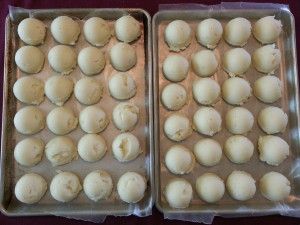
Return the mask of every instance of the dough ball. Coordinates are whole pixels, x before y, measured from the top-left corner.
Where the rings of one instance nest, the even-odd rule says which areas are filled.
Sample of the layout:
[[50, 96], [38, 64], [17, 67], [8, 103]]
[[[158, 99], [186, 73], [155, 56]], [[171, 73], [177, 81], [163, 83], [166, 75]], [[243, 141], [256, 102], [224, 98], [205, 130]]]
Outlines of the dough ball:
[[200, 133], [205, 135], [212, 136], [214, 135], [221, 130], [222, 119], [218, 111], [211, 107], [200, 107], [196, 112], [193, 117], [193, 123], [195, 127], [195, 131], [196, 130]]
[[254, 118], [251, 112], [245, 108], [241, 107], [235, 107], [227, 112], [225, 119], [226, 121], [226, 128], [233, 134], [245, 134], [251, 130], [253, 126], [254, 122]]
[[83, 188], [85, 193], [88, 197], [90, 199], [96, 202], [103, 199], [108, 199], [112, 191], [113, 187], [113, 182], [111, 176], [106, 171], [102, 170], [96, 170], [94, 171], [89, 173], [85, 178], [83, 184]]
[[261, 129], [268, 134], [274, 134], [282, 132], [284, 132], [288, 122], [288, 117], [286, 113], [281, 109], [277, 107], [271, 106], [269, 106], [260, 111], [258, 115], [258, 123]]
[[129, 15], [125, 15], [118, 19], [115, 23], [115, 34], [117, 39], [123, 42], [129, 43], [137, 39], [141, 34], [141, 28], [139, 23], [136, 19]]
[[254, 84], [254, 95], [260, 100], [266, 103], [273, 103], [279, 99], [280, 97], [281, 99], [282, 92], [281, 94], [282, 86], [281, 80], [274, 76], [266, 75], [268, 76], [264, 76], [256, 80]]
[[266, 135], [268, 136], [263, 136], [259, 137], [258, 142], [259, 157], [261, 161], [265, 162], [270, 165], [277, 166], [283, 162], [289, 155], [289, 146], [287, 142], [281, 138], [276, 136], [270, 135]]
[[117, 43], [111, 48], [110, 53], [110, 60], [112, 65], [116, 70], [124, 72], [127, 71], [136, 65], [137, 59], [137, 57], [135, 49], [130, 45], [126, 43]]
[[250, 98], [252, 90], [250, 86], [249, 82], [244, 79], [237, 77], [233, 77], [226, 80], [225, 81], [222, 86], [222, 95], [224, 100], [228, 103], [234, 105], [242, 105]]
[[109, 41], [112, 34], [112, 32], [108, 22], [101, 18], [97, 17], [94, 17], [90, 18], [84, 23], [83, 30], [85, 38], [89, 43], [95, 46], [100, 47], [101, 47], [107, 44]]
[[281, 54], [279, 49], [276, 49], [274, 44], [270, 45], [267, 45], [259, 48], [255, 50], [252, 57], [253, 61], [253, 64], [257, 71], [267, 74], [274, 74], [275, 70], [279, 67], [281, 60]]
[[17, 199], [23, 203], [28, 204], [33, 204], [39, 202], [44, 195], [47, 190], [47, 183], [43, 177], [38, 174], [34, 173], [28, 173], [24, 175], [17, 181], [15, 188], [15, 195]]
[[277, 172], [272, 171], [272, 172], [267, 173], [260, 179], [259, 186], [261, 192], [264, 197], [271, 201], [280, 201], [285, 199], [289, 196], [291, 189], [290, 185], [290, 181], [283, 175]]
[[80, 28], [78, 23], [71, 18], [67, 16], [59, 16], [52, 21], [51, 26], [51, 32], [54, 39], [58, 42], [62, 44], [71, 45], [75, 45], [76, 42], [80, 33]]
[[101, 72], [104, 68], [106, 63], [104, 53], [99, 49], [95, 47], [86, 47], [79, 52], [78, 57], [78, 64], [81, 70], [84, 74], [89, 76], [97, 74]]
[[255, 195], [256, 189], [255, 181], [253, 178], [249, 173], [242, 171], [233, 171], [228, 177], [226, 181], [226, 186], [227, 190], [232, 198], [236, 199], [234, 200], [245, 201], [250, 199]]
[[80, 113], [79, 120], [80, 126], [83, 131], [87, 133], [99, 133], [103, 131], [107, 126], [109, 124], [109, 120], [106, 114], [103, 110], [103, 109], [94, 105], [93, 106], [89, 106], [83, 109]]
[[16, 161], [20, 164], [24, 166], [29, 166], [27, 167], [33, 166], [39, 163], [42, 159], [44, 151], [45, 145], [42, 139], [36, 138], [27, 138], [17, 143], [16, 147], [15, 145], [14, 153], [14, 157]]
[[117, 128], [123, 132], [132, 130], [137, 123], [139, 118], [139, 109], [135, 104], [127, 102], [122, 102], [124, 103], [119, 103], [114, 109], [112, 115], [114, 123]]
[[135, 172], [126, 172], [120, 177], [118, 182], [117, 185], [117, 190], [120, 197], [124, 202], [131, 203], [136, 203], [140, 201], [144, 196], [144, 195], [146, 188], [146, 181], [145, 177], [144, 177], [139, 174]]
[[251, 64], [251, 57], [249, 53], [245, 50], [242, 48], [236, 48], [226, 51], [223, 57], [223, 67], [226, 72], [231, 76], [238, 76], [244, 74], [249, 68]]
[[44, 41], [46, 34], [46, 28], [45, 24], [41, 21], [37, 19], [33, 18], [25, 18], [27, 19], [23, 19], [18, 26], [18, 27], [17, 31], [20, 38], [23, 42], [29, 45], [39, 45], [44, 43]]
[[24, 72], [29, 74], [33, 74], [38, 73], [42, 70], [44, 63], [45, 58], [43, 53], [39, 48], [32, 46], [24, 46], [20, 48], [16, 51], [15, 57], [15, 61], [19, 69]]
[[263, 44], [270, 44], [276, 42], [276, 41], [280, 34], [282, 30], [282, 24], [280, 20], [276, 20], [275, 17], [275, 16], [267, 16], [258, 20], [255, 24], [253, 30], [253, 34], [256, 39]]
[[179, 82], [185, 79], [188, 74], [189, 68], [189, 64], [188, 60], [184, 57], [178, 54], [172, 54], [174, 55], [170, 55], [164, 60], [163, 65], [163, 73], [166, 78], [171, 81], [175, 82]]
[[190, 150], [185, 147], [181, 145], [173, 145], [173, 146], [169, 148], [165, 156], [165, 162], [167, 167], [173, 174], [177, 174], [181, 175], [190, 173], [193, 170], [195, 162], [195, 158], [193, 154]]
[[211, 105], [217, 102], [218, 98], [220, 94], [220, 87], [217, 81], [214, 80], [210, 78], [203, 78], [201, 79], [197, 79], [193, 84], [193, 94], [194, 98], [199, 104], [206, 105]]
[[101, 136], [96, 134], [86, 134], [79, 140], [78, 145], [78, 152], [81, 158], [86, 161], [91, 162], [95, 162], [103, 158], [107, 150], [107, 147], [105, 139]]
[[206, 138], [199, 140], [194, 146], [194, 150], [193, 150], [197, 160], [201, 165], [208, 166], [212, 166], [217, 165], [220, 161], [222, 157], [222, 149], [220, 144], [216, 141], [212, 139], [208, 138]]
[[60, 172], [60, 173], [54, 176], [51, 182], [50, 187], [50, 192], [53, 198], [58, 201], [61, 202], [69, 202], [76, 198], [79, 193], [82, 189], [82, 187], [79, 179], [78, 176], [73, 173], [69, 172]]
[[41, 80], [30, 76], [26, 76], [21, 78], [16, 81], [13, 87], [13, 92], [16, 98], [20, 101], [27, 104], [39, 105], [44, 99], [44, 82]]
[[166, 136], [170, 139], [174, 141], [182, 141], [188, 138], [192, 133], [192, 129], [190, 121], [188, 118], [180, 114], [172, 114], [165, 120], [164, 125], [164, 132]]
[[21, 134], [31, 135], [39, 132], [44, 129], [45, 125], [45, 113], [38, 108], [33, 106], [26, 106], [21, 109], [15, 114], [14, 121], [14, 125], [18, 132], [23, 133]]
[[187, 100], [187, 94], [185, 89], [182, 85], [178, 84], [171, 83], [164, 87], [164, 88], [161, 95], [162, 102], [167, 109], [172, 110], [178, 110], [180, 109], [186, 104]]
[[218, 66], [218, 62], [214, 53], [210, 50], [203, 50], [199, 51], [192, 56], [192, 61], [191, 61], [193, 69], [196, 74], [197, 75], [201, 77], [205, 77], [213, 75], [217, 70]]
[[126, 73], [117, 73], [113, 75], [110, 77], [108, 85], [109, 87], [109, 91], [112, 96], [113, 97], [118, 100], [126, 100], [132, 98], [136, 93], [137, 86], [136, 85], [135, 81], [130, 74]]
[[214, 173], [205, 173], [197, 178], [196, 183], [196, 189], [197, 193], [201, 199], [205, 201], [205, 202], [212, 203], [219, 201], [223, 196], [225, 191], [225, 188], [224, 181]]

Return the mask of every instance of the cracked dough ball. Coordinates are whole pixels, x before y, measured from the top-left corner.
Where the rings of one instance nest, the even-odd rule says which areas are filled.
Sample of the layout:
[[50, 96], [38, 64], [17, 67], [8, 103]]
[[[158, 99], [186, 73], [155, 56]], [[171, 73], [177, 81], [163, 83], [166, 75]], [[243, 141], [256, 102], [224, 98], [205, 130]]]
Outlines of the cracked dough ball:
[[244, 74], [250, 68], [251, 62], [251, 57], [249, 53], [245, 50], [242, 48], [234, 48], [227, 51], [226, 51], [223, 57], [223, 67], [225, 71], [230, 75], [228, 76], [238, 76]]
[[162, 102], [167, 109], [172, 110], [178, 110], [182, 108], [186, 103], [187, 101], [187, 94], [185, 89], [182, 85], [178, 84], [171, 83], [164, 87], [161, 96]]
[[135, 49], [130, 45], [126, 43], [117, 43], [111, 48], [110, 53], [110, 60], [112, 65], [116, 70], [124, 72], [129, 70], [136, 65], [137, 59], [137, 57]]
[[105, 139], [101, 136], [96, 134], [86, 134], [79, 140], [78, 145], [78, 152], [81, 158], [86, 161], [91, 162], [95, 162], [103, 158], [107, 150], [107, 147]]
[[171, 81], [175, 82], [179, 82], [185, 79], [188, 74], [189, 68], [189, 64], [188, 60], [184, 57], [178, 54], [172, 54], [174, 55], [170, 55], [164, 60], [163, 65], [163, 73], [166, 78]]
[[254, 118], [251, 112], [245, 108], [241, 107], [235, 107], [227, 112], [225, 119], [226, 121], [226, 128], [233, 134], [244, 134], [248, 132], [252, 129], [254, 122]]
[[83, 49], [79, 52], [77, 61], [78, 65], [83, 73], [86, 75], [90, 76], [92, 75], [99, 74], [104, 68], [106, 63], [104, 53], [99, 49], [95, 47], [91, 47], [91, 46]]
[[109, 120], [105, 112], [101, 108], [94, 105], [93, 106], [89, 106], [83, 109], [80, 113], [79, 120], [80, 126], [83, 131], [87, 133], [99, 133], [103, 131], [107, 126], [109, 124]]
[[115, 99], [122, 100], [126, 100], [132, 98], [136, 93], [136, 91], [137, 87], [135, 81], [130, 74], [126, 73], [117, 73], [112, 76], [111, 77], [108, 84], [110, 93]]
[[220, 94], [220, 87], [217, 81], [214, 80], [210, 78], [203, 78], [201, 79], [197, 79], [193, 84], [193, 95], [195, 100], [200, 104], [207, 105], [211, 105], [217, 102], [218, 98]]
[[127, 102], [122, 102], [124, 103], [119, 103], [114, 109], [112, 115], [114, 123], [117, 128], [123, 132], [132, 130], [137, 123], [139, 118], [139, 109], [135, 104]]
[[39, 73], [42, 69], [44, 65], [44, 62], [45, 58], [43, 53], [39, 48], [32, 46], [24, 46], [20, 48], [16, 51], [15, 57], [15, 61], [19, 69], [24, 72], [30, 74], [34, 74]]
[[17, 181], [15, 188], [15, 195], [18, 200], [26, 204], [33, 204], [39, 202], [46, 192], [47, 190], [47, 183], [45, 179], [41, 176], [39, 174], [33, 173], [28, 173], [24, 175]]
[[129, 15], [125, 15], [118, 19], [115, 23], [115, 34], [117, 39], [123, 42], [129, 43], [137, 39], [141, 34], [141, 28], [139, 23], [136, 19]]
[[282, 92], [281, 94], [282, 85], [281, 81], [277, 77], [269, 75], [265, 76], [264, 76], [256, 80], [254, 84], [254, 94], [257, 98], [263, 102], [268, 103], [273, 103], [279, 99], [280, 97], [281, 99]]
[[237, 77], [233, 77], [226, 80], [225, 81], [222, 86], [222, 95], [225, 101], [230, 104], [235, 105], [242, 105], [250, 98], [252, 90], [248, 81], [244, 79]]
[[41, 21], [37, 19], [33, 18], [25, 18], [27, 19], [23, 19], [18, 26], [18, 27], [17, 31], [20, 38], [23, 42], [29, 45], [38, 45], [43, 44], [45, 39], [46, 33], [46, 28], [45, 24]]
[[195, 73], [195, 74], [201, 77], [205, 77], [213, 75], [217, 70], [218, 66], [218, 62], [216, 57], [212, 50], [201, 50], [194, 54], [191, 61], [193, 69]]
[[256, 39], [263, 44], [270, 44], [276, 42], [276, 41], [280, 34], [282, 30], [282, 24], [280, 20], [276, 20], [275, 17], [275, 16], [267, 16], [258, 20], [255, 24], [253, 30], [253, 34]]
[[112, 32], [108, 22], [103, 19], [99, 17], [94, 17], [90, 18], [84, 23], [83, 30], [85, 38], [89, 43], [97, 47], [101, 47], [105, 45], [109, 42], [111, 35], [112, 37]]
[[180, 114], [172, 114], [165, 120], [164, 125], [164, 132], [166, 136], [170, 139], [174, 141], [182, 141], [188, 138], [192, 133], [192, 127], [190, 122], [188, 118]]

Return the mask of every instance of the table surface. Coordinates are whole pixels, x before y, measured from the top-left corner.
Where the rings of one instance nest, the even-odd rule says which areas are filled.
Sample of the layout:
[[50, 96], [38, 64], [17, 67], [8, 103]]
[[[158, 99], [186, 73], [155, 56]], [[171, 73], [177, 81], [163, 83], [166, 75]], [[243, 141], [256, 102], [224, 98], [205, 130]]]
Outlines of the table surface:
[[[0, 15], [1, 19], [0, 42], [0, 52], [2, 53], [0, 56], [0, 61], [3, 62], [4, 42], [4, 22], [8, 12], [8, 5], [25, 8], [142, 8], [148, 11], [153, 16], [159, 9], [159, 4], [171, 4], [184, 2], [184, 0], [144, 0], [146, 1], [133, 0], [55, 0], [0, 0]], [[234, 223], [239, 224], [274, 225], [272, 224], [281, 225], [300, 225], [300, 219], [276, 215], [274, 216], [257, 217], [235, 218], [226, 218], [216, 217], [213, 223], [214, 225], [219, 224], [225, 225]], [[93, 224], [93, 223], [51, 216], [43, 217], [7, 217], [0, 213], [0, 225], [15, 225], [19, 224], [42, 225], [64, 224], [66, 225]], [[182, 224], [182, 221], [170, 220], [164, 220], [163, 215], [155, 208], [153, 208], [152, 216], [141, 218], [133, 216], [125, 217], [115, 217], [109, 216], [103, 224], [113, 224], [117, 223], [122, 224], [142, 224], [146, 225], [159, 224]], [[296, 0], [271, 0], [273, 1], [265, 0], [262, 2], [267, 2], [288, 4], [295, 18], [297, 42], [299, 41], [300, 33], [300, 1]], [[188, 3], [214, 4], [218, 4], [222, 1], [212, 0], [188, 0]], [[0, 71], [4, 71], [2, 62], [0, 65]], [[1, 78], [0, 87], [2, 87], [3, 83]], [[298, 65], [300, 65], [300, 56], [298, 59]], [[190, 222], [183, 222], [186, 224], [194, 224]], [[261, 2], [258, 0], [252, 0], [255, 2]], [[0, 98], [0, 102], [2, 106], [2, 98]]]

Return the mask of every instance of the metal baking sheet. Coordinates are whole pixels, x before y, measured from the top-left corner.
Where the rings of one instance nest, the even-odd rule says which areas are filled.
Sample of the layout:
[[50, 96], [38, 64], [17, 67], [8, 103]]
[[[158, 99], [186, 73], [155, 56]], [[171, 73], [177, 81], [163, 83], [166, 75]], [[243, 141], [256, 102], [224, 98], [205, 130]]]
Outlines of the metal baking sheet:
[[[21, 10], [17, 8], [6, 18], [5, 55], [5, 64], [3, 93], [2, 139], [1, 154], [1, 184], [0, 195], [1, 209], [3, 213], [10, 216], [55, 215], [67, 215], [68, 217], [118, 215], [127, 215], [134, 214], [142, 216], [150, 214], [154, 202], [152, 196], [154, 182], [153, 181], [152, 163], [153, 159], [152, 150], [152, 73], [151, 36], [150, 17], [148, 13], [140, 9], [58, 9], [36, 10]], [[111, 38], [108, 44], [101, 48], [105, 53], [106, 59], [105, 69], [94, 78], [101, 80], [105, 87], [103, 97], [97, 105], [104, 109], [110, 119], [109, 126], [100, 134], [106, 139], [108, 150], [103, 159], [93, 163], [85, 162], [81, 158], [63, 166], [53, 167], [45, 156], [39, 164], [30, 168], [24, 167], [15, 162], [13, 155], [13, 150], [17, 142], [29, 136], [16, 132], [13, 123], [13, 118], [17, 110], [25, 106], [14, 97], [12, 87], [16, 80], [25, 75], [15, 66], [14, 56], [17, 49], [23, 45], [16, 32], [17, 26], [22, 19], [32, 16], [43, 21], [48, 26], [45, 43], [38, 47], [45, 53], [45, 64], [41, 72], [32, 76], [45, 80], [56, 73], [50, 67], [47, 60], [47, 54], [50, 48], [57, 44], [52, 37], [49, 29], [51, 21], [59, 15], [68, 15], [78, 21], [81, 27], [81, 32], [79, 39], [74, 48], [78, 55], [79, 50], [90, 45], [85, 41], [82, 31], [84, 20], [93, 16], [98, 16], [108, 21], [113, 30], [114, 21], [127, 13], [138, 19], [143, 29], [141, 37], [132, 44], [136, 50], [137, 56], [137, 65], [128, 71], [136, 81], [137, 87], [137, 94], [128, 101], [137, 105], [140, 109], [140, 115], [138, 123], [132, 132], [139, 139], [143, 152], [137, 159], [127, 163], [121, 163], [114, 159], [111, 150], [111, 144], [114, 137], [120, 133], [111, 120], [111, 114], [113, 109], [119, 102], [111, 97], [108, 90], [108, 80], [111, 75], [117, 72], [111, 65], [109, 61], [109, 50], [117, 41], [115, 37]], [[83, 180], [88, 173], [97, 169], [104, 169], [112, 175], [114, 187], [109, 199], [98, 202], [93, 202], [81, 191], [77, 198], [69, 203], [59, 203], [50, 196], [49, 187], [52, 177], [56, 175], [58, 171], [70, 171], [75, 173]], [[27, 172], [35, 172], [41, 174], [48, 183], [48, 190], [39, 203], [32, 205], [27, 205], [18, 201], [14, 195], [14, 187], [17, 180]], [[118, 178], [127, 171], [136, 171], [146, 176], [148, 185], [144, 198], [136, 204], [128, 204], [121, 201], [118, 197], [116, 187]], [[77, 116], [84, 107], [76, 99], [73, 94], [64, 106], [71, 108]], [[43, 131], [33, 136], [42, 138], [46, 144], [55, 135], [46, 127]], [[79, 125], [77, 129], [67, 135], [76, 143], [84, 134]], [[39, 106], [46, 114], [56, 106], [45, 97], [44, 102]], [[68, 76], [75, 82], [84, 76], [78, 67]]]

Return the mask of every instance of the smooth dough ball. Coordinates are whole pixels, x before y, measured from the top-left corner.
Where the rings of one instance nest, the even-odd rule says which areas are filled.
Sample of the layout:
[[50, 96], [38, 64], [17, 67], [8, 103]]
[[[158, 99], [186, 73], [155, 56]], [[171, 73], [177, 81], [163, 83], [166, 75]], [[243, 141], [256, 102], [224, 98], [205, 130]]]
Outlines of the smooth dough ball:
[[105, 45], [109, 42], [111, 35], [112, 37], [112, 32], [108, 22], [101, 18], [97, 17], [92, 17], [87, 20], [84, 24], [83, 29], [84, 35], [86, 40], [91, 44], [98, 47], [101, 47]]
[[275, 16], [267, 16], [258, 20], [255, 24], [253, 30], [253, 34], [256, 39], [263, 44], [270, 44], [276, 42], [276, 41], [280, 34], [282, 30], [282, 24], [280, 20], [276, 20], [275, 17]]
[[139, 23], [136, 19], [129, 15], [125, 15], [118, 19], [115, 23], [115, 34], [117, 39], [124, 42], [129, 43], [137, 39], [141, 34], [141, 28]]
[[113, 186], [113, 182], [111, 177], [110, 174], [103, 170], [96, 170], [94, 171], [89, 173], [85, 178], [83, 184], [83, 188], [85, 193], [88, 197], [90, 199], [96, 202], [103, 199], [108, 199], [109, 197], [112, 192]]
[[228, 103], [234, 105], [242, 105], [250, 98], [252, 90], [248, 81], [244, 79], [237, 77], [233, 77], [226, 80], [225, 81], [222, 86], [222, 95], [224, 100]]
[[261, 161], [265, 162], [270, 165], [277, 166], [283, 162], [289, 155], [289, 146], [287, 142], [281, 138], [277, 136], [269, 135], [265, 136], [260, 136], [258, 140], [258, 143], [259, 157]]
[[38, 108], [33, 106], [26, 106], [21, 109], [15, 114], [14, 121], [14, 125], [18, 132], [23, 133], [21, 134], [31, 135], [39, 132], [44, 129], [45, 125], [45, 113]]
[[107, 150], [107, 147], [105, 139], [101, 136], [96, 134], [86, 134], [79, 140], [78, 145], [78, 152], [81, 158], [86, 161], [91, 162], [95, 162], [101, 159], [105, 154]]
[[186, 103], [187, 99], [187, 94], [185, 89], [182, 85], [178, 84], [168, 84], [168, 85], [164, 87], [161, 96], [162, 102], [167, 109], [172, 110], [178, 110], [182, 108]]
[[15, 188], [15, 195], [18, 200], [26, 204], [33, 204], [39, 202], [46, 192], [47, 190], [47, 183], [45, 179], [41, 176], [39, 174], [33, 173], [28, 173], [24, 175], [17, 181]]
[[201, 50], [194, 54], [191, 61], [193, 69], [196, 74], [197, 75], [201, 77], [205, 77], [213, 75], [217, 70], [218, 66], [218, 62], [214, 53], [210, 50]]
[[18, 27], [17, 31], [19, 36], [22, 41], [29, 45], [39, 45], [44, 43], [44, 41], [46, 34], [46, 28], [45, 24], [41, 21], [37, 19], [33, 18], [25, 18], [27, 19], [23, 19], [18, 26]]
[[231, 76], [238, 76], [244, 74], [249, 68], [251, 64], [251, 57], [249, 53], [245, 50], [242, 48], [236, 48], [226, 51], [223, 57], [223, 67], [226, 72]]
[[259, 186], [261, 192], [264, 197], [271, 201], [280, 201], [285, 199], [289, 196], [291, 189], [290, 185], [290, 181], [283, 175], [277, 172], [272, 171], [272, 172], [267, 173], [260, 179]]
[[55, 175], [51, 182], [50, 187], [50, 192], [53, 198], [58, 201], [61, 202], [69, 202], [76, 198], [79, 193], [82, 189], [82, 187], [79, 179], [78, 176], [73, 173], [69, 172], [60, 172], [59, 174]]
[[253, 178], [249, 173], [242, 171], [233, 171], [228, 177], [226, 181], [226, 186], [227, 190], [232, 198], [236, 199], [234, 200], [245, 201], [250, 199], [255, 195], [256, 189], [255, 181]]
[[28, 76], [20, 78], [16, 81], [13, 87], [13, 92], [16, 98], [20, 101], [27, 104], [39, 105], [44, 99], [44, 82], [40, 79], [29, 76]]
[[45, 58], [43, 53], [39, 48], [32, 46], [24, 46], [20, 48], [16, 51], [15, 57], [15, 61], [19, 69], [24, 72], [29, 74], [33, 74], [38, 73], [42, 70], [44, 63]]
[[281, 109], [277, 107], [271, 106], [265, 108], [259, 112], [258, 117], [258, 123], [261, 129], [268, 134], [274, 134], [282, 132], [284, 132], [288, 122], [288, 117], [286, 113]]
[[194, 98], [199, 104], [206, 105], [211, 105], [217, 102], [218, 98], [220, 94], [220, 90], [221, 90], [219, 85], [218, 82], [210, 78], [204, 78], [200, 79], [197, 79], [193, 84], [193, 94]]
[[114, 123], [117, 128], [123, 132], [132, 130], [137, 123], [139, 118], [139, 109], [135, 104], [127, 102], [122, 102], [124, 103], [119, 103], [114, 109], [112, 115]]
[[264, 76], [256, 80], [254, 84], [254, 95], [260, 100], [266, 103], [273, 103], [279, 99], [282, 95], [282, 82], [277, 77], [269, 75], [265, 76]]
[[241, 107], [235, 107], [227, 112], [225, 119], [226, 121], [226, 127], [229, 131], [230, 132], [234, 134], [244, 134], [248, 132], [252, 129], [254, 122], [254, 118], [251, 112], [245, 108]]
[[56, 41], [62, 44], [71, 45], [75, 45], [76, 42], [80, 33], [80, 28], [78, 23], [71, 18], [67, 16], [59, 16], [52, 21], [51, 26], [51, 31], [52, 35]]
[[136, 203], [140, 201], [144, 196], [145, 191], [147, 187], [146, 184], [146, 178], [141, 175], [135, 172], [125, 172], [119, 179], [117, 185], [117, 190], [120, 197], [124, 202], [131, 203]]
[[194, 146], [194, 147], [193, 151], [196, 158], [199, 163], [205, 166], [212, 166], [217, 165], [220, 161], [222, 157], [222, 149], [220, 144], [216, 141], [212, 139], [208, 138], [206, 138], [199, 140]]
[[185, 79], [188, 73], [189, 69], [189, 64], [188, 60], [184, 57], [178, 54], [172, 54], [174, 55], [170, 55], [164, 60], [163, 65], [163, 73], [166, 78], [171, 81], [175, 82], [179, 82]]
[[196, 189], [197, 193], [201, 199], [205, 201], [205, 202], [212, 203], [219, 201], [223, 196], [225, 191], [225, 187], [224, 182], [220, 177], [213, 173], [205, 173], [197, 178], [196, 183]]
[[136, 65], [137, 59], [137, 57], [135, 49], [130, 45], [126, 43], [117, 43], [111, 48], [110, 53], [110, 60], [112, 65], [116, 70], [124, 72], [127, 71]]
[[80, 126], [83, 131], [87, 133], [99, 133], [103, 131], [107, 126], [109, 124], [109, 120], [106, 114], [101, 108], [94, 105], [93, 106], [89, 106], [84, 109], [80, 112], [79, 120]]
[[186, 117], [180, 114], [172, 114], [165, 120], [164, 125], [164, 132], [167, 136], [170, 139], [174, 141], [182, 141], [188, 138], [192, 133], [192, 127], [189, 119]]
[[95, 47], [86, 47], [79, 52], [77, 61], [78, 65], [83, 73], [86, 75], [90, 76], [93, 75], [100, 73], [104, 68], [106, 63], [104, 53], [99, 49]]
[[27, 138], [17, 143], [16, 147], [15, 145], [14, 153], [14, 157], [16, 161], [20, 164], [24, 166], [29, 166], [27, 167], [33, 166], [39, 163], [42, 159], [44, 151], [45, 145], [42, 139], [36, 138]]
[[117, 73], [115, 74], [110, 77], [108, 85], [109, 87], [109, 91], [113, 98], [120, 100], [126, 100], [132, 98], [136, 93], [137, 88], [135, 80], [134, 80], [130, 74], [126, 73]]

